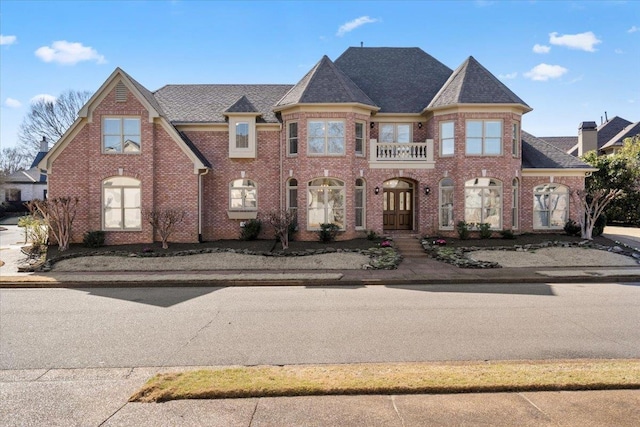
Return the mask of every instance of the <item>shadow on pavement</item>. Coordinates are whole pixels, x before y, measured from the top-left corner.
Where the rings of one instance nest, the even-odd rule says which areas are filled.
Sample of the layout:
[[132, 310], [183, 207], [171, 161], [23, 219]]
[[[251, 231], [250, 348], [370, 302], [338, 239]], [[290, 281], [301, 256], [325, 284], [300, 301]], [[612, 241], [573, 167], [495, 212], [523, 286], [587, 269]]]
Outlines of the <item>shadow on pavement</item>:
[[220, 287], [168, 287], [166, 288], [76, 288], [75, 290], [83, 291], [91, 295], [122, 300], [161, 307], [167, 308], [186, 301], [203, 296], [224, 288]]
[[507, 284], [455, 284], [433, 285], [386, 285], [387, 288], [427, 292], [460, 293], [502, 294], [521, 295], [555, 296], [555, 295], [550, 285], [542, 283], [511, 283]]

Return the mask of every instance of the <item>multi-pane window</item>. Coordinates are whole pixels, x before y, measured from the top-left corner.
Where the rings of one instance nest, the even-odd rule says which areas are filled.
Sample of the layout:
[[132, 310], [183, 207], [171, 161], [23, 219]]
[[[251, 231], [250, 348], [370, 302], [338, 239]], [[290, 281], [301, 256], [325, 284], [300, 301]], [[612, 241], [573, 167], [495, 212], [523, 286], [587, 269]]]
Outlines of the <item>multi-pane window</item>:
[[520, 136], [519, 127], [518, 123], [513, 123], [512, 128], [512, 151], [513, 157], [519, 157], [520, 147]]
[[355, 151], [356, 155], [364, 155], [364, 146], [365, 130], [364, 123], [360, 122], [355, 122]]
[[500, 229], [502, 222], [502, 183], [497, 180], [489, 178], [476, 178], [465, 182], [465, 222], [474, 224], [485, 223], [489, 223], [492, 229]]
[[313, 155], [340, 155], [345, 153], [345, 123], [342, 121], [333, 121], [327, 120], [317, 121], [313, 120], [308, 122], [308, 154]]
[[513, 180], [512, 187], [512, 228], [515, 229], [519, 228], [519, 182], [517, 178]]
[[354, 205], [355, 213], [355, 227], [358, 229], [363, 229], [365, 226], [365, 183], [363, 178], [357, 178], [355, 185], [355, 201]]
[[384, 123], [380, 125], [379, 138], [379, 142], [386, 143], [391, 143], [395, 142], [402, 143], [411, 143], [411, 124], [386, 124]]
[[298, 185], [297, 180], [293, 178], [287, 181], [287, 209], [292, 212], [297, 217], [298, 203]]
[[568, 219], [569, 209], [569, 192], [567, 186], [552, 184], [544, 184], [534, 188], [533, 203], [533, 225], [534, 229], [562, 229], [565, 225]]
[[247, 179], [238, 179], [230, 182], [230, 210], [257, 210], [257, 187], [254, 181]]
[[454, 155], [455, 138], [454, 135], [454, 122], [441, 122], [440, 125], [440, 136], [441, 156], [449, 156]]
[[454, 225], [453, 207], [454, 195], [454, 181], [450, 178], [445, 178], [440, 181], [440, 201], [439, 199], [440, 206], [439, 225], [441, 229], [453, 229]]
[[497, 120], [470, 120], [466, 122], [466, 155], [500, 155], [502, 152], [502, 122]]
[[103, 153], [139, 153], [141, 146], [141, 123], [140, 118], [133, 118], [122, 117], [118, 118], [103, 118]]
[[20, 189], [12, 188], [8, 188], [5, 192], [5, 201], [10, 202], [20, 202], [21, 200], [21, 191]]
[[307, 225], [309, 229], [320, 229], [321, 224], [326, 224], [331, 223], [337, 225], [340, 229], [344, 229], [345, 225], [345, 193], [344, 182], [333, 178], [320, 178], [308, 182], [307, 219]]
[[288, 155], [298, 155], [298, 122], [290, 122], [288, 125], [288, 132], [287, 137], [288, 145], [287, 143], [288, 149]]
[[249, 148], [249, 122], [235, 122], [235, 138], [236, 148]]
[[103, 181], [103, 226], [104, 230], [137, 230], [141, 228], [141, 192], [140, 181], [136, 179], [128, 177], [113, 177]]

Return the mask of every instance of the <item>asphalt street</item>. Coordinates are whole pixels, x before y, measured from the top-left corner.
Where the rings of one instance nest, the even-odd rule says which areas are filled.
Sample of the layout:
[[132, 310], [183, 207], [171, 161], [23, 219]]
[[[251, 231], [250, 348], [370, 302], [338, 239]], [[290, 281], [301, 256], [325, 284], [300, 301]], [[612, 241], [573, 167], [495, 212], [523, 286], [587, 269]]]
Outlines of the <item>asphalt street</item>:
[[589, 284], [530, 284], [330, 287], [135, 288], [57, 289], [0, 289], [0, 369], [29, 369], [173, 366], [283, 364], [471, 360], [592, 358], [640, 358], [640, 283]]

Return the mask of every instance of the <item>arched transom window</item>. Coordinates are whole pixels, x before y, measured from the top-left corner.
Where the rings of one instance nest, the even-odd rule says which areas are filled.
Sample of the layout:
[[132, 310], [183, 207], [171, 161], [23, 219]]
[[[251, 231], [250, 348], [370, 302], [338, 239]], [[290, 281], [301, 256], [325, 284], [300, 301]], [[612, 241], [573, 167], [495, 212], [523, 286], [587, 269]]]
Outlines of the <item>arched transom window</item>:
[[255, 182], [249, 179], [236, 179], [230, 183], [230, 210], [257, 210], [257, 186]]
[[489, 223], [492, 229], [501, 229], [502, 225], [502, 182], [495, 179], [482, 177], [469, 180], [465, 182], [465, 222], [477, 224], [480, 223]]
[[533, 229], [562, 229], [565, 225], [568, 219], [569, 209], [569, 192], [567, 187], [563, 185], [551, 184], [543, 184], [534, 188], [533, 213]]
[[336, 225], [341, 229], [345, 229], [345, 193], [344, 182], [340, 180], [332, 178], [320, 178], [308, 182], [308, 198], [307, 223], [308, 229], [314, 230], [319, 229], [321, 224], [326, 224], [331, 223]]
[[106, 179], [103, 182], [103, 230], [137, 230], [141, 229], [141, 188], [140, 181], [134, 178], [119, 176]]

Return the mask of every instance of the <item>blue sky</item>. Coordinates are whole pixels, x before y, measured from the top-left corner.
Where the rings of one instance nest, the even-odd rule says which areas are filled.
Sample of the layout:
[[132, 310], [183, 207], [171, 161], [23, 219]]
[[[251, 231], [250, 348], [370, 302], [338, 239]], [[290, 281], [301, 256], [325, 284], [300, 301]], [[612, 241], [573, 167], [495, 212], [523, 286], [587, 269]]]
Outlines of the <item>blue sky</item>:
[[606, 111], [609, 118], [617, 115], [634, 122], [640, 119], [640, 1], [469, 1], [377, 2], [356, 1], [287, 2], [245, 1], [224, 2], [179, 0], [169, 1], [26, 1], [0, 0], [0, 55], [1, 147], [15, 146], [18, 128], [28, 111], [31, 100], [41, 96], [55, 97], [67, 89], [96, 91], [116, 67], [122, 68], [152, 92], [166, 84], [211, 83], [296, 83], [325, 54], [334, 61], [349, 46], [419, 47], [454, 70], [469, 56], [473, 56], [534, 109], [523, 117], [523, 129], [538, 136], [576, 135], [580, 121], [600, 121]]

